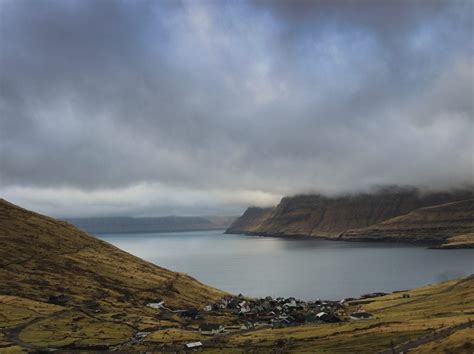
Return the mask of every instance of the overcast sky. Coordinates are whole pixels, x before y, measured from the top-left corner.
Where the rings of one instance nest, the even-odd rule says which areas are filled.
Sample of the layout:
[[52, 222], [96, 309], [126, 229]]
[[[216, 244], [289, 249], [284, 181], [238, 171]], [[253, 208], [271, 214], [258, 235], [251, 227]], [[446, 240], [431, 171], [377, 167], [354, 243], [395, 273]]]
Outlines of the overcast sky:
[[474, 108], [473, 103], [474, 63], [473, 0], [366, 1], [230, 1], [20, 0], [0, 0], [0, 196], [29, 208], [56, 216], [122, 215], [143, 216], [170, 215], [238, 214], [248, 205], [273, 205], [284, 195], [313, 192], [330, 194], [366, 190], [374, 185], [397, 184], [443, 189], [462, 186], [473, 181]]

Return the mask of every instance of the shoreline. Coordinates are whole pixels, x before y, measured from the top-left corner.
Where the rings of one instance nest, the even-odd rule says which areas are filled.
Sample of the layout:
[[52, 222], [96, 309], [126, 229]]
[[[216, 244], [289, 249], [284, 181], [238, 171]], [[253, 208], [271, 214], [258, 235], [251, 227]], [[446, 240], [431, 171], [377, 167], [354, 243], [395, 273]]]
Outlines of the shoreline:
[[402, 240], [385, 238], [381, 239], [369, 237], [361, 237], [354, 239], [341, 238], [340, 235], [335, 237], [327, 236], [313, 236], [302, 234], [273, 234], [250, 232], [229, 232], [225, 231], [223, 235], [241, 235], [248, 236], [267, 237], [280, 238], [290, 240], [318, 240], [350, 242], [365, 242], [393, 244], [400, 244], [416, 246], [425, 246], [426, 248], [439, 250], [466, 249], [474, 249], [473, 245], [467, 244], [465, 245], [459, 244], [454, 247], [443, 247], [446, 243], [447, 239], [442, 241], [430, 240], [414, 240], [400, 239]]

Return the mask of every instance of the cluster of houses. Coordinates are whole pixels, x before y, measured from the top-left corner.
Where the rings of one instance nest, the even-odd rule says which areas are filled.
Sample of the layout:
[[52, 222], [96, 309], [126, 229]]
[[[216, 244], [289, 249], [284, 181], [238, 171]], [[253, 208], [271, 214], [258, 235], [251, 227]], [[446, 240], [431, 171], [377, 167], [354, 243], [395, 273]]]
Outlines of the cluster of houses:
[[[246, 298], [242, 295], [236, 296], [226, 296], [214, 303], [208, 304], [201, 310], [194, 308], [183, 310], [173, 310], [166, 307], [164, 301], [156, 300], [147, 304], [148, 307], [162, 309], [179, 315], [188, 320], [205, 320], [205, 313], [211, 314], [225, 311], [235, 314], [238, 319], [239, 326], [231, 326], [235, 330], [249, 330], [263, 326], [275, 328], [306, 324], [329, 323], [340, 322], [345, 319], [359, 320], [371, 318], [373, 316], [361, 309], [350, 313], [347, 304], [347, 300], [335, 301], [322, 301], [318, 299], [314, 301], [305, 301], [294, 298], [273, 298], [269, 296], [262, 298]], [[200, 323], [199, 332], [204, 335], [214, 335], [222, 333], [229, 329], [220, 324], [208, 323]], [[382, 296], [378, 293], [369, 295]], [[368, 298], [373, 296], [360, 297]]]
[[[312, 301], [305, 301], [294, 298], [274, 298], [270, 296], [263, 298], [246, 298], [240, 294], [236, 296], [226, 296], [215, 302], [207, 305], [202, 309], [191, 308], [178, 310], [167, 307], [162, 299], [155, 299], [144, 304], [148, 307], [163, 310], [180, 316], [187, 320], [198, 321], [198, 329], [200, 334], [207, 336], [212, 336], [240, 330], [249, 331], [261, 327], [277, 328], [307, 324], [330, 323], [340, 322], [344, 320], [359, 320], [368, 319], [374, 316], [360, 308], [353, 313], [346, 304], [352, 299], [347, 299], [339, 301], [323, 301], [319, 299]], [[233, 313], [238, 320], [236, 324], [225, 327], [223, 324], [205, 322], [206, 314], [215, 315], [220, 312]], [[196, 341], [185, 343], [182, 347], [187, 351], [199, 350], [205, 346], [207, 342]], [[137, 332], [130, 341], [134, 343], [141, 343], [151, 332]], [[382, 293], [374, 293], [361, 296], [358, 300], [386, 295]], [[59, 299], [50, 299], [56, 301]]]
[[241, 295], [237, 296], [227, 296], [212, 304], [205, 306], [203, 310], [207, 312], [226, 310], [238, 315], [242, 324], [241, 329], [250, 329], [260, 325], [270, 325], [273, 327], [280, 327], [310, 323], [325, 323], [340, 322], [346, 311], [346, 307], [343, 302], [333, 301], [325, 301], [317, 300], [308, 302], [292, 298], [273, 298], [269, 296], [263, 298], [251, 299], [247, 299]]

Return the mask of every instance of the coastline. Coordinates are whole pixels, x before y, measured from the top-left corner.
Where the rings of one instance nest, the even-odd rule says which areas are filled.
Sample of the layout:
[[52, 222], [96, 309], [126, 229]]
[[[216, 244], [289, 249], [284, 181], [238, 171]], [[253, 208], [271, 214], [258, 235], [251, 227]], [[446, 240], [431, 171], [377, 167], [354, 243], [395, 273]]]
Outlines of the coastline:
[[293, 234], [271, 234], [258, 232], [229, 232], [225, 231], [224, 234], [252, 236], [259, 237], [265, 237], [280, 238], [290, 240], [323, 240], [332, 241], [355, 242], [371, 242], [378, 243], [403, 244], [417, 246], [425, 246], [431, 249], [470, 249], [474, 248], [473, 246], [469, 246], [457, 245], [457, 247], [441, 247], [445, 244], [445, 240], [441, 242], [438, 240], [411, 240], [407, 238], [402, 239], [384, 238], [363, 237], [353, 238], [342, 238], [340, 233], [337, 237], [334, 237], [317, 235]]

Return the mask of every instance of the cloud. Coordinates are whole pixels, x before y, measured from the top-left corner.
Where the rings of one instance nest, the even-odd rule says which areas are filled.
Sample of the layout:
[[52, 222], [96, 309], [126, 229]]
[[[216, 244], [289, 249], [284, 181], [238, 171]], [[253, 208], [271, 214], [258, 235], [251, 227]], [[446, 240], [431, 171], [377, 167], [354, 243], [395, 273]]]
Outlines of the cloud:
[[[473, 81], [474, 63], [472, 2], [468, 1], [294, 1], [202, 2], [192, 1], [57, 1], [3, 0], [0, 4], [0, 194], [54, 214], [128, 214], [141, 215], [180, 213], [204, 215], [203, 210], [234, 214], [247, 204], [271, 205], [283, 195], [312, 191], [335, 193], [365, 189], [375, 184], [408, 184], [439, 188], [459, 187], [473, 181]], [[94, 208], [85, 208], [87, 198], [93, 201]]]

